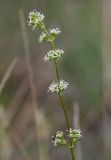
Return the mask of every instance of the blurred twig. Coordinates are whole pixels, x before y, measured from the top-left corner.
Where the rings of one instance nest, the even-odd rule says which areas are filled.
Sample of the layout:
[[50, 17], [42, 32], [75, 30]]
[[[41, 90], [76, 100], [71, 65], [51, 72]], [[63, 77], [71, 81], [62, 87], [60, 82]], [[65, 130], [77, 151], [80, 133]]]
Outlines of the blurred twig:
[[102, 0], [102, 34], [103, 32], [102, 41], [102, 49], [103, 67], [103, 95], [104, 100], [103, 117], [103, 130], [102, 134], [103, 138], [104, 150], [105, 159], [111, 159], [108, 157], [111, 157], [111, 1], [109, 0]]
[[7, 70], [0, 84], [0, 94], [1, 94], [4, 87], [12, 72], [17, 62], [18, 58], [16, 56], [12, 61]]
[[[34, 112], [34, 116], [38, 115], [36, 114], [38, 113], [37, 110], [38, 105], [37, 102], [36, 98], [37, 98], [36, 92], [36, 88], [34, 83], [34, 79], [32, 67], [30, 59], [30, 53], [29, 46], [29, 42], [27, 34], [26, 27], [25, 23], [23, 10], [21, 10], [23, 9], [19, 10], [19, 14], [21, 27], [22, 33], [24, 43], [24, 47], [26, 58], [27, 67], [26, 65], [27, 69], [27, 73], [29, 81], [30, 88], [32, 101], [32, 104]], [[36, 121], [36, 117], [35, 118], [35, 123]], [[36, 126], [37, 128], [37, 124], [36, 122]]]
[[13, 98], [8, 106], [8, 112], [7, 110], [8, 114], [8, 115], [10, 119], [10, 121], [14, 122], [13, 121], [14, 117], [17, 111], [18, 111], [18, 107], [22, 105], [20, 104], [23, 103], [24, 98], [28, 90], [28, 85], [27, 80], [25, 77], [21, 82], [20, 80], [20, 84], [17, 89], [13, 97]]
[[[7, 70], [1, 82], [0, 87], [0, 94], [2, 93], [4, 86], [5, 88], [6, 83], [8, 80], [16, 64], [18, 60], [18, 59], [16, 56], [12, 61]], [[24, 160], [31, 160], [29, 156], [24, 148], [23, 144], [22, 143], [18, 137], [16, 132], [15, 134], [15, 131], [12, 132], [11, 130], [10, 133], [12, 136], [14, 140], [14, 141], [18, 147], [20, 151], [21, 151], [24, 158]], [[7, 138], [6, 137], [2, 139], [3, 143], [1, 143], [3, 147], [7, 148], [8, 146], [8, 141], [7, 144], [5, 142]], [[5, 116], [5, 111], [2, 109], [3, 110], [2, 117], [6, 117], [3, 119], [10, 124], [10, 121], [8, 120], [6, 114]], [[4, 155], [6, 155], [5, 157], [7, 156], [6, 153], [6, 149], [3, 153], [3, 150], [1, 150], [2, 154], [1, 152], [1, 156]], [[1, 130], [0, 130], [1, 132], [3, 131]], [[8, 134], [7, 132], [5, 133]], [[9, 148], [8, 151], [9, 153]], [[7, 131], [7, 129], [5, 130]], [[3, 123], [2, 124], [3, 126]], [[4, 135], [5, 137], [5, 134]]]
[[34, 119], [35, 123], [36, 134], [36, 138], [38, 146], [38, 156], [40, 160], [44, 159], [43, 157], [44, 153], [43, 152], [43, 147], [42, 149], [39, 137], [39, 125], [37, 119], [39, 119], [39, 113], [38, 106], [36, 98], [37, 98], [36, 90], [36, 86], [35, 86], [33, 73], [32, 66], [30, 58], [30, 55], [29, 42], [27, 34], [25, 21], [24, 16], [23, 10], [21, 10], [23, 9], [19, 10], [19, 14], [21, 27], [24, 44], [24, 47], [26, 59], [27, 67], [26, 65], [27, 69], [27, 73], [29, 81], [30, 88], [31, 94], [32, 103]]
[[[76, 101], [73, 105], [73, 114], [74, 112], [73, 117], [73, 123], [74, 129], [80, 129], [80, 116], [79, 105]], [[75, 150], [75, 156], [76, 160], [82, 160], [82, 154], [81, 145], [79, 141], [78, 143]]]
[[[4, 160], [9, 160], [11, 157], [11, 153], [12, 149], [11, 145], [10, 141], [11, 142], [10, 138], [12, 137], [13, 140], [16, 145], [22, 154], [22, 155], [24, 159], [25, 160], [31, 160], [31, 159], [24, 147], [23, 144], [20, 139], [16, 131], [16, 130], [13, 129], [12, 131], [12, 129], [9, 131], [8, 128], [10, 129], [10, 122], [6, 113], [5, 109], [1, 106], [0, 107], [0, 152], [1, 150], [0, 155], [1, 160], [3, 159]], [[8, 135], [8, 130], [9, 132], [9, 133]]]
[[10, 131], [10, 133], [12, 137], [14, 142], [22, 154], [24, 159], [25, 160], [31, 160], [31, 158], [28, 153], [25, 149], [22, 142], [19, 137], [16, 131], [16, 129], [15, 131], [14, 129]]
[[12, 148], [10, 138], [10, 134], [9, 136], [7, 130], [9, 126], [9, 122], [4, 108], [1, 104], [0, 106], [0, 160], [10, 160], [11, 158], [11, 154]]

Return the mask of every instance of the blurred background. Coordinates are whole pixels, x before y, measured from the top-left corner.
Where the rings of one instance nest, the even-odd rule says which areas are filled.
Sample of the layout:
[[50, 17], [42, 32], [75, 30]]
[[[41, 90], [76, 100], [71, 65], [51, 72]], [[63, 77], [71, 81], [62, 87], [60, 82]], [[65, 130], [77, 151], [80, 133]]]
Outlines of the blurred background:
[[38, 38], [40, 33], [37, 31], [33, 31], [27, 24], [28, 18], [28, 14], [31, 10], [35, 9], [43, 12], [46, 17], [47, 28], [54, 28], [58, 27], [62, 32], [57, 38], [56, 42], [57, 48], [65, 49], [65, 54], [59, 63], [61, 70], [61, 77], [70, 83], [69, 88], [64, 93], [64, 97], [69, 117], [73, 127], [76, 129], [81, 128], [83, 137], [76, 147], [75, 152], [76, 156], [76, 160], [111, 160], [111, 53], [111, 0], [28, 0], [0, 0], [0, 160], [45, 160], [70, 159], [67, 149], [53, 147], [52, 140], [52, 135], [59, 130], [66, 132], [66, 126], [64, 116], [59, 104], [58, 98], [56, 94], [47, 93], [47, 89], [49, 85], [55, 78], [54, 66], [52, 64], [43, 62], [43, 57], [50, 49], [50, 45], [47, 43], [38, 44]]

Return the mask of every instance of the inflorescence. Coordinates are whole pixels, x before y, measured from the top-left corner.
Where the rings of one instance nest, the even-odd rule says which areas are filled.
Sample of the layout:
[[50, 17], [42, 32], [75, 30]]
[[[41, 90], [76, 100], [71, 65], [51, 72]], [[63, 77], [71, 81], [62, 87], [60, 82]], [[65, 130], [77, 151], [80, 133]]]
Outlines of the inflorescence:
[[68, 136], [71, 138], [72, 138], [74, 144], [76, 144], [79, 139], [80, 141], [81, 136], [82, 137], [80, 128], [79, 130], [75, 130], [70, 128]]
[[45, 32], [43, 31], [39, 38], [39, 42], [47, 41], [50, 42], [54, 41], [57, 35], [61, 33], [61, 31], [57, 28], [55, 29], [50, 29], [49, 32]]
[[65, 52], [61, 49], [54, 49], [56, 50], [51, 50], [45, 55], [44, 60], [45, 62], [50, 61], [54, 62], [55, 61], [59, 60], [64, 53]]
[[54, 146], [67, 145], [68, 145], [69, 149], [71, 146], [73, 149], [75, 145], [81, 138], [82, 137], [81, 132], [80, 130], [75, 130], [70, 128], [70, 130], [67, 136], [71, 138], [72, 140], [72, 145], [70, 146], [69, 141], [68, 143], [65, 137], [63, 132], [61, 131], [56, 132], [54, 136], [52, 137], [52, 141], [54, 145]]
[[[65, 52], [61, 49], [55, 49], [54, 42], [55, 39], [57, 35], [59, 35], [61, 32], [58, 28], [46, 30], [44, 22], [45, 15], [44, 17], [43, 13], [39, 12], [35, 10], [34, 10], [29, 13], [29, 19], [28, 23], [32, 28], [33, 29], [37, 29], [42, 31], [42, 32], [39, 38], [39, 42], [44, 42], [42, 41], [51, 42], [52, 46], [53, 46], [53, 50], [50, 50], [45, 56], [43, 60], [46, 62], [49, 61], [54, 62], [56, 64], [61, 57], [64, 53]], [[79, 139], [82, 137], [81, 132], [80, 130], [75, 130], [70, 128], [68, 131], [68, 135], [67, 136], [72, 140], [72, 144], [70, 146], [70, 143], [66, 140], [63, 132], [61, 131], [55, 132], [57, 133], [53, 136], [53, 140], [54, 146], [63, 145], [68, 145], [69, 148], [73, 148]], [[61, 79], [60, 81], [58, 78], [58, 82], [54, 82], [48, 87], [48, 91], [50, 91], [58, 94], [61, 95], [61, 94], [68, 86], [70, 84]]]
[[65, 82], [64, 80], [60, 80], [59, 83], [54, 82], [51, 84], [50, 85], [48, 91], [54, 92], [57, 93], [61, 93], [62, 92], [68, 87], [69, 83]]
[[32, 29], [37, 29], [42, 30], [45, 26], [43, 22], [43, 21], [45, 17], [43, 14], [44, 13], [38, 12], [35, 10], [34, 10], [30, 12], [29, 15], [29, 21], [28, 22], [29, 26], [32, 26]]
[[59, 132], [56, 132], [54, 136], [52, 137], [52, 141], [54, 144], [54, 146], [62, 145], [66, 145], [66, 141], [64, 135], [65, 134], [61, 131], [57, 131]]

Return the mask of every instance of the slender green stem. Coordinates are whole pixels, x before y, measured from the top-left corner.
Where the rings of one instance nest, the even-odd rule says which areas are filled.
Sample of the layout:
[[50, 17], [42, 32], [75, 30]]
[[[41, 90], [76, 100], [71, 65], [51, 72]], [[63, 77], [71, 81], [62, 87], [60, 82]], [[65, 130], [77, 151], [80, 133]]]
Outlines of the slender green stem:
[[[59, 96], [60, 103], [63, 109], [66, 121], [67, 126], [68, 128], [68, 132], [70, 128], [70, 124], [69, 121], [65, 107], [63, 98], [61, 94], [61, 93], [58, 94]], [[58, 65], [55, 59], [54, 61], [55, 67], [57, 80], [59, 83], [60, 79], [59, 72]], [[52, 43], [53, 49], [55, 49], [55, 46], [53, 40]]]
[[[61, 94], [62, 93], [57, 94], [59, 95], [60, 104], [61, 104], [64, 114], [66, 121], [66, 122], [68, 129], [68, 133], [70, 129], [70, 127], [71, 129], [70, 124], [67, 113], [64, 102], [63, 98]], [[58, 83], [60, 81], [59, 74], [58, 66], [56, 61], [54, 61], [55, 65], [56, 73]], [[72, 160], [75, 160], [74, 151], [73, 153], [73, 148], [69, 148], [71, 155]], [[72, 145], [72, 140], [73, 139], [69, 138], [70, 144], [71, 147]]]
[[[59, 95], [60, 104], [61, 104], [64, 114], [66, 121], [66, 122], [68, 129], [68, 133], [70, 129], [70, 123], [68, 117], [67, 112], [65, 108], [64, 101], [62, 96], [60, 92], [58, 95]], [[60, 80], [59, 71], [58, 66], [56, 61], [54, 61], [56, 72], [57, 81], [59, 82]], [[75, 160], [74, 151], [73, 153], [73, 148], [69, 148], [71, 155], [72, 160]], [[72, 146], [72, 140], [73, 139], [69, 138], [70, 142], [70, 146]], [[53, 49], [55, 49], [55, 46], [53, 40], [52, 43]]]
[[[67, 113], [64, 102], [63, 98], [61, 94], [62, 93], [57, 94], [59, 95], [59, 100], [64, 113], [65, 118], [68, 130], [69, 133], [71, 126], [70, 128], [70, 124]], [[72, 160], [76, 160], [75, 159], [74, 153], [72, 145], [72, 140], [73, 139], [69, 138], [70, 145], [69, 150], [70, 150], [71, 158]], [[55, 59], [54, 62], [56, 73], [57, 81], [59, 84], [60, 79], [58, 65]], [[52, 46], [55, 51], [55, 46], [53, 41], [51, 41]], [[47, 32], [46, 28], [44, 28], [44, 30], [49, 36], [48, 30]]]
[[74, 153], [73, 148], [70, 148], [70, 151], [72, 160], [75, 160], [75, 157]]
[[59, 84], [60, 78], [59, 79], [60, 75], [59, 77], [59, 71], [58, 66], [56, 61], [54, 60], [55, 67], [56, 73], [57, 81]]
[[51, 42], [52, 44], [52, 46], [55, 51], [55, 46], [53, 41]]

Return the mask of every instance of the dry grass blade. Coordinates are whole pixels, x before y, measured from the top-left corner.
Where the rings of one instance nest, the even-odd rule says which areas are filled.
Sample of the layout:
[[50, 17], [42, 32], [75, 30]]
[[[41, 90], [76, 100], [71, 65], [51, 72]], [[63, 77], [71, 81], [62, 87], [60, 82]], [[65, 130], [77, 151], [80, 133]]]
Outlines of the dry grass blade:
[[7, 70], [0, 84], [0, 95], [2, 92], [3, 88], [4, 88], [6, 83], [10, 76], [18, 60], [18, 58], [16, 56], [12, 61]]
[[37, 158], [38, 156], [40, 160], [41, 160], [45, 159], [43, 157], [44, 154], [43, 149], [43, 145], [41, 148], [41, 142], [39, 138], [40, 138], [39, 135], [40, 125], [38, 121], [40, 115], [39, 112], [37, 100], [36, 87], [34, 81], [34, 77], [33, 73], [32, 66], [30, 58], [30, 55], [29, 42], [27, 34], [25, 21], [24, 16], [23, 10], [19, 10], [19, 14], [21, 27], [24, 44], [24, 47], [26, 59], [27, 67], [26, 65], [27, 71], [27, 72], [30, 88], [31, 93], [32, 105], [35, 125], [36, 133], [36, 139], [38, 146], [38, 151]]
[[15, 130], [11, 130], [10, 133], [10, 134], [12, 137], [14, 142], [22, 154], [22, 155], [24, 159], [25, 160], [31, 160], [31, 158], [28, 153], [25, 149], [23, 144], [18, 135], [17, 136], [17, 132]]
[[[37, 108], [38, 106], [36, 98], [37, 98], [36, 92], [36, 88], [34, 83], [34, 79], [32, 67], [30, 59], [30, 55], [29, 44], [26, 28], [26, 24], [25, 23], [23, 10], [19, 10], [19, 14], [21, 27], [22, 33], [24, 44], [25, 56], [26, 54], [27, 71], [29, 82], [31, 94], [32, 101], [32, 105], [34, 110], [34, 115], [37, 114]], [[37, 123], [36, 124], [37, 126]]]

